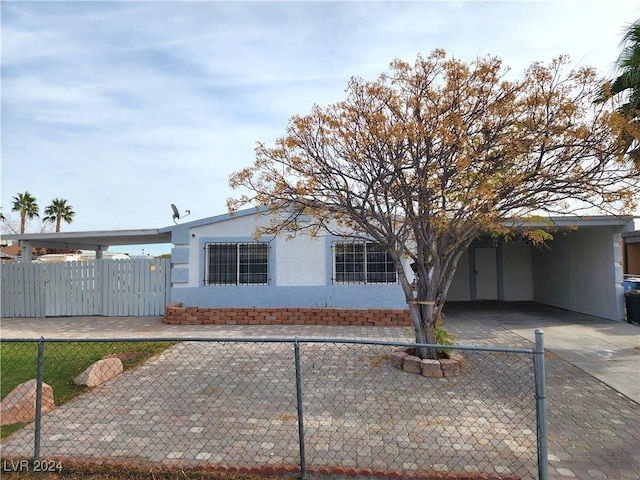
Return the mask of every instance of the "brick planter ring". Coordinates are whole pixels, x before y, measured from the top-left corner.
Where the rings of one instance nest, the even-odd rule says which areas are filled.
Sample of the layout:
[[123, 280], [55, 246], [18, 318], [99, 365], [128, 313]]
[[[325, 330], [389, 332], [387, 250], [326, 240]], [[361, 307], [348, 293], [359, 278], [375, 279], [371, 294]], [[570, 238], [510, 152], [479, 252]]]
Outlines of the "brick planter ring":
[[415, 355], [415, 348], [409, 347], [395, 351], [391, 354], [390, 361], [391, 366], [409, 373], [420, 374], [426, 377], [438, 378], [459, 376], [463, 362], [463, 358], [460, 354], [456, 353], [451, 354], [450, 358], [437, 360], [427, 359], [421, 359]]

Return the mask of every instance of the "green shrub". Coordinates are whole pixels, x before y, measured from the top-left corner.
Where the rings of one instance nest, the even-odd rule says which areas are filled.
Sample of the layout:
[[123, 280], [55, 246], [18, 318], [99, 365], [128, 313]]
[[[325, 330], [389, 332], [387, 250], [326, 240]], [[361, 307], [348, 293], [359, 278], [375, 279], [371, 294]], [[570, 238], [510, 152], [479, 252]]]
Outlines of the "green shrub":
[[[436, 335], [436, 344], [441, 345], [448, 346], [455, 345], [455, 336], [442, 327], [436, 327], [435, 331]], [[438, 349], [438, 354], [448, 358], [451, 352], [451, 349]]]

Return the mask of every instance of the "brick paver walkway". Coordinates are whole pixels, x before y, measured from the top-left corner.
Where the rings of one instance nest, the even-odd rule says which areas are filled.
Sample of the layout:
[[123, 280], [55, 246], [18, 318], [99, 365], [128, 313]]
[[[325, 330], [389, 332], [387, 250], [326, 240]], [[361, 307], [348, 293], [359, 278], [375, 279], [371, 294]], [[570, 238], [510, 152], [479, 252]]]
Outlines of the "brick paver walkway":
[[[288, 344], [219, 344], [181, 343], [139, 368], [46, 415], [43, 425], [42, 457], [85, 455], [176, 463], [261, 463], [298, 462], [292, 346]], [[535, 478], [534, 437], [531, 424], [533, 399], [527, 397], [531, 371], [518, 367], [521, 357], [504, 356], [498, 362], [513, 367], [500, 377], [491, 376], [463, 391], [464, 404], [454, 392], [466, 384], [441, 380], [424, 392], [415, 387], [423, 378], [390, 370], [380, 361], [389, 347], [362, 347], [357, 355], [345, 355], [345, 346], [302, 345], [306, 427], [308, 431], [307, 459], [310, 464], [337, 464], [400, 469], [476, 470], [519, 473], [525, 478]], [[548, 405], [550, 474], [552, 479], [640, 479], [640, 412], [637, 403], [552, 353], [546, 355]], [[246, 327], [213, 327], [199, 330], [189, 327], [182, 334], [233, 337], [251, 336], [373, 338], [400, 341], [410, 338], [408, 330], [395, 328], [285, 327], [271, 329]], [[452, 309], [446, 319], [448, 329], [457, 335], [460, 344], [491, 345], [531, 348], [531, 342], [501, 325], [505, 312], [474, 315]], [[142, 336], [168, 332], [155, 320], [143, 324], [120, 319], [118, 327], [105, 336]], [[32, 431], [27, 427], [2, 442], [2, 455], [29, 455], [33, 445]], [[72, 338], [69, 323], [46, 320], [57, 335]], [[472, 354], [474, 364], [488, 368], [486, 358]], [[510, 384], [516, 385], [511, 396], [503, 389]], [[112, 319], [105, 319], [104, 325], [113, 326]], [[22, 326], [27, 332], [38, 325]], [[486, 464], [489, 451], [495, 456]]]

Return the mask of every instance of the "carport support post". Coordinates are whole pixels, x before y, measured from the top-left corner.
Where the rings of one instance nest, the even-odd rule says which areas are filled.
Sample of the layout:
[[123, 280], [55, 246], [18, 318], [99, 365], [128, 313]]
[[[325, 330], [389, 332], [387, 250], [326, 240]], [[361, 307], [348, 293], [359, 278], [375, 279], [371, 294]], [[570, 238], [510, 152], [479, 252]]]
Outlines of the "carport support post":
[[32, 256], [31, 243], [27, 240], [19, 240], [19, 245], [21, 248], [21, 260], [24, 262], [31, 262], [33, 257]]
[[42, 408], [42, 395], [43, 373], [44, 351], [44, 339], [42, 336], [38, 342], [37, 366], [36, 381], [35, 417], [34, 434], [34, 462], [39, 462], [40, 458], [40, 443]]
[[543, 331], [540, 329], [535, 329], [535, 343], [534, 360], [536, 392], [537, 427], [538, 457], [538, 471], [540, 480], [548, 480], [548, 451], [547, 436], [546, 403], [545, 373], [544, 358], [544, 350]]
[[300, 471], [300, 476], [301, 480], [305, 480], [306, 474], [305, 448], [304, 439], [303, 405], [302, 394], [301, 367], [299, 347], [299, 343], [297, 338], [295, 338], [294, 345], [295, 368], [297, 403], [297, 413], [299, 441]]

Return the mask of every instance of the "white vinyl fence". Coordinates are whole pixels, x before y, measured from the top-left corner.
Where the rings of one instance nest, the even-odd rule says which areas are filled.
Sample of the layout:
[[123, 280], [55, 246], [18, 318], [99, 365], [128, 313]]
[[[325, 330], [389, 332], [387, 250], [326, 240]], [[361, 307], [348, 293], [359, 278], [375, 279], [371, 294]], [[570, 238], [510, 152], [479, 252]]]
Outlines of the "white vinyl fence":
[[169, 300], [170, 259], [151, 259], [103, 260], [53, 263], [47, 264], [38, 263], [6, 262], [1, 265], [1, 316], [6, 317], [87, 316], [97, 315], [106, 316], [140, 316], [163, 315]]

